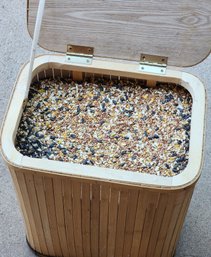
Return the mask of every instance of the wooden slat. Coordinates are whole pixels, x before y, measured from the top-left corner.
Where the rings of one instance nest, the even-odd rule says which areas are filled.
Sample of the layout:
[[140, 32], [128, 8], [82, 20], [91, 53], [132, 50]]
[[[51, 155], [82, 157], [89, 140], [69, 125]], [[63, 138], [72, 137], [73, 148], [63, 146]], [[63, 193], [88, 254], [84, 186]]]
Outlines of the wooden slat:
[[176, 244], [177, 242], [182, 228], [186, 214], [189, 206], [193, 191], [194, 188], [191, 188], [186, 190], [184, 198], [182, 202], [183, 202], [182, 207], [180, 211], [179, 215], [176, 222], [173, 234], [169, 244], [168, 253], [167, 251], [167, 256], [171, 256], [175, 252]]
[[52, 69], [47, 69], [46, 71], [45, 69], [46, 78], [52, 78], [53, 74]]
[[158, 239], [158, 235], [161, 228], [162, 223], [164, 214], [165, 213], [166, 205], [168, 198], [167, 194], [161, 193], [158, 205], [158, 207], [154, 216], [153, 226], [152, 228], [150, 240], [149, 242], [146, 256], [149, 257], [154, 256], [155, 246], [156, 248], [156, 243]]
[[107, 256], [110, 257], [115, 257], [115, 246], [116, 232], [117, 222], [118, 204], [119, 190], [115, 188], [111, 188], [110, 197], [109, 211], [109, 215], [108, 234], [108, 249]]
[[126, 222], [125, 233], [124, 246], [123, 253], [123, 257], [127, 257], [131, 255], [130, 254], [132, 244], [133, 236], [135, 221], [137, 205], [138, 198], [139, 192], [138, 190], [129, 190], [129, 194], [128, 205]]
[[92, 191], [91, 210], [91, 249], [92, 257], [99, 257], [99, 233], [100, 215], [100, 186], [97, 184], [92, 184]]
[[78, 71], [73, 71], [72, 74], [72, 79], [75, 81], [82, 81], [83, 79], [83, 73]]
[[65, 78], [70, 78], [71, 71], [65, 70], [61, 70], [62, 72], [62, 77]]
[[36, 192], [34, 184], [34, 180], [33, 175], [29, 174], [24, 174], [24, 179], [25, 177], [27, 191], [30, 199], [30, 203], [33, 217], [34, 217], [34, 220], [38, 236], [40, 247], [40, 252], [47, 255], [49, 254], [48, 251], [46, 243], [42, 225], [40, 213], [41, 211], [39, 208], [38, 202], [37, 199]]
[[158, 83], [154, 80], [147, 80], [147, 87], [155, 88], [156, 87], [156, 83]]
[[82, 240], [82, 220], [81, 218], [82, 214], [81, 207], [81, 183], [77, 182], [73, 182], [72, 185], [73, 204], [73, 216], [74, 234], [75, 239], [76, 255], [78, 257], [83, 257]]
[[90, 225], [91, 217], [90, 212], [91, 214], [91, 208], [90, 189], [90, 184], [86, 183], [83, 183], [82, 186], [82, 237], [83, 243], [84, 257], [90, 257], [91, 255], [91, 230]]
[[54, 248], [51, 236], [50, 226], [48, 216], [46, 203], [45, 196], [43, 180], [41, 176], [34, 176], [34, 181], [36, 192], [38, 202], [39, 206], [40, 214], [43, 228], [43, 232], [45, 237], [46, 244], [48, 249], [48, 253], [50, 256], [54, 256], [55, 255]]
[[[18, 198], [21, 208], [25, 222], [26, 231], [27, 235], [27, 239], [30, 244], [30, 245], [34, 250], [35, 248], [35, 243], [33, 237], [32, 228], [29, 215], [30, 213], [27, 209], [27, 201], [25, 201], [23, 195], [22, 196], [22, 191], [24, 187], [21, 185], [24, 185], [20, 182], [24, 180], [19, 180], [17, 177], [17, 172], [13, 169], [10, 168], [10, 172], [13, 180]], [[24, 182], [25, 184], [25, 181]]]
[[53, 69], [54, 77], [56, 78], [61, 77], [61, 70], [59, 69]]
[[160, 194], [156, 192], [151, 191], [153, 192], [148, 192], [147, 206], [144, 223], [141, 240], [139, 251], [139, 257], [146, 257], [148, 248], [148, 246], [150, 239], [152, 233], [153, 223], [155, 216], [157, 206]]
[[76, 256], [76, 252], [74, 238], [74, 234], [73, 217], [73, 213], [72, 194], [72, 184], [70, 180], [71, 179], [63, 179], [62, 181], [63, 185], [64, 195], [64, 210], [66, 226], [67, 234], [67, 241], [69, 249], [69, 253], [71, 257], [75, 257]]
[[128, 191], [121, 191], [120, 194], [120, 201], [118, 210], [117, 227], [116, 237], [115, 248], [115, 257], [122, 257], [124, 244], [125, 232], [126, 219], [128, 203]]
[[169, 246], [171, 242], [172, 237], [174, 232], [175, 227], [177, 224], [178, 217], [182, 208], [182, 202], [176, 203], [175, 201], [174, 209], [172, 213], [171, 214], [170, 221], [168, 227], [168, 229], [166, 235], [165, 242], [163, 247], [161, 256], [164, 257], [169, 255], [167, 255], [169, 247]]
[[101, 188], [101, 192], [100, 211], [100, 242], [99, 257], [107, 257], [107, 252], [108, 234], [108, 222], [109, 204], [110, 190], [109, 186], [105, 185], [102, 185]]
[[58, 231], [56, 216], [55, 203], [54, 195], [53, 184], [52, 178], [48, 177], [44, 177], [43, 179], [45, 190], [46, 206], [47, 204], [48, 217], [49, 223], [52, 239], [54, 250], [56, 256], [60, 256], [62, 252], [61, 246], [59, 238]]
[[142, 190], [144, 191], [139, 192], [139, 194], [137, 210], [136, 214], [134, 231], [133, 240], [131, 250], [131, 256], [136, 257], [138, 257], [141, 240], [143, 231], [145, 218], [147, 205], [148, 197], [148, 191]]
[[162, 222], [158, 236], [158, 237], [154, 253], [156, 257], [157, 256], [160, 257], [164, 257], [166, 256], [162, 256], [162, 251], [166, 243], [166, 237], [168, 236], [169, 230], [169, 226], [171, 222], [172, 218], [171, 220], [172, 215], [175, 211], [175, 203], [176, 199], [175, 199], [177, 195], [173, 196], [175, 195], [170, 194], [168, 195], [167, 193], [168, 198], [166, 202], [166, 207], [164, 215], [162, 219]]
[[66, 230], [65, 221], [64, 209], [63, 200], [62, 179], [54, 178], [53, 181], [53, 185], [55, 202], [56, 220], [57, 220], [58, 234], [59, 236], [62, 253], [64, 257], [68, 257], [69, 256], [69, 252], [67, 242]]
[[[139, 61], [141, 53], [158, 55], [169, 57], [169, 65], [174, 66], [191, 66], [203, 60], [209, 54], [211, 47], [211, 23], [206, 18], [210, 16], [211, 10], [211, 4], [210, 0], [203, 0], [203, 6], [207, 8], [201, 8], [201, 1], [186, 1], [180, 0], [174, 1], [140, 0], [142, 1], [132, 0], [117, 1], [109, 0], [105, 1], [91, 0], [88, 5], [86, 0], [46, 0], [46, 6], [45, 11], [39, 44], [43, 47], [54, 51], [66, 53], [67, 44], [73, 44], [94, 47], [94, 55], [96, 56]], [[38, 0], [29, 0], [29, 9], [28, 26], [30, 34], [33, 35], [33, 32], [37, 10]]]

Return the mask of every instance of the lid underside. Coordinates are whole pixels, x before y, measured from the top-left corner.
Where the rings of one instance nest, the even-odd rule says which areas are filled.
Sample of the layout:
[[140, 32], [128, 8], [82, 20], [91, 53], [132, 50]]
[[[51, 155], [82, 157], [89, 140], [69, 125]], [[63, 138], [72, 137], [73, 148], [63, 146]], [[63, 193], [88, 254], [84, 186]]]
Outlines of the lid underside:
[[[192, 66], [200, 62], [207, 57], [210, 52], [211, 46], [211, 0], [187, 0], [189, 1], [179, 0], [175, 1], [171, 0], [123, 0], [94, 0], [90, 1], [80, 0], [46, 0], [45, 10], [39, 42], [40, 46], [49, 50], [59, 52], [66, 52], [68, 44], [87, 46], [94, 47], [94, 56], [105, 57], [129, 60], [139, 61], [141, 53], [168, 57], [168, 65], [181, 67], [188, 66]], [[30, 35], [33, 35], [37, 9], [39, 1], [35, 0], [28, 0], [28, 28]]]

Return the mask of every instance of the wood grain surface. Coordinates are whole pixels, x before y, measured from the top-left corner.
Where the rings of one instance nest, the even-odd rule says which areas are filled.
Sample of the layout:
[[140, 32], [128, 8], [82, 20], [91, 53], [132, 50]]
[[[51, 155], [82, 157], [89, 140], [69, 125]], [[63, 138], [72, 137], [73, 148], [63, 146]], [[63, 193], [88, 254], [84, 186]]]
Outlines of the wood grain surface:
[[[67, 44], [74, 44], [94, 47], [94, 55], [97, 56], [139, 61], [141, 53], [148, 54], [159, 55], [168, 57], [169, 65], [178, 66], [191, 66], [200, 62], [209, 54], [211, 47], [211, 0], [205, 0], [202, 1], [194, 0], [185, 1], [181, 0], [176, 1], [170, 0], [159, 1], [155, 0], [148, 1], [148, 0], [137, 1], [133, 0], [106, 0], [108, 1], [98, 0], [87, 1], [81, 0], [46, 0], [46, 6], [39, 44], [44, 48], [54, 51], [61, 52], [66, 52], [66, 48]], [[28, 30], [32, 36], [35, 23], [38, 1], [36, 0], [29, 0], [28, 5]]]
[[92, 256], [107, 257], [124, 257], [128, 256], [139, 257], [172, 257], [174, 252], [194, 188], [194, 184], [190, 187], [178, 190], [163, 191], [163, 189], [153, 189], [129, 187], [108, 182], [103, 184], [87, 180], [83, 182], [68, 177], [42, 173], [32, 173], [28, 170], [11, 168], [12, 178], [18, 194], [24, 216], [28, 241], [32, 248], [41, 254], [49, 256], [78, 257], [88, 257]]

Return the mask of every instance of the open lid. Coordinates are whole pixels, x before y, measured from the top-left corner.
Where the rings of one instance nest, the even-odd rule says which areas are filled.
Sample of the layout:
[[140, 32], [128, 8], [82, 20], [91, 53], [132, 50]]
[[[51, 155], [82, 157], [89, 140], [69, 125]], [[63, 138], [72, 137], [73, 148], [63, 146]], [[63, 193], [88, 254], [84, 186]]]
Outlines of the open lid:
[[[181, 67], [192, 66], [200, 62], [207, 57], [211, 49], [211, 0], [205, 0], [201, 1], [197, 0], [149, 0], [93, 0], [89, 1], [81, 0], [46, 0], [45, 9], [39, 43], [40, 46], [49, 50], [59, 52], [66, 52], [68, 44], [94, 47], [94, 56], [105, 57], [129, 60], [139, 61], [141, 53], [168, 57], [168, 65]], [[27, 18], [29, 34], [33, 35], [34, 28], [39, 0], [28, 0], [28, 14]]]

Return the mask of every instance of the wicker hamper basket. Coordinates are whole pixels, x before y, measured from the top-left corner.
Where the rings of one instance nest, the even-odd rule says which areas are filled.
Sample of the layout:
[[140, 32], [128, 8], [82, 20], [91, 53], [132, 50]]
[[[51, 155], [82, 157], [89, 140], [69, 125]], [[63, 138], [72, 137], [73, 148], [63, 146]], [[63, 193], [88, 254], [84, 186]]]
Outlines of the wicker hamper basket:
[[[205, 104], [205, 90], [201, 81], [192, 75], [174, 68], [165, 67], [162, 62], [155, 64], [156, 56], [151, 62], [139, 64], [136, 60], [135, 53], [155, 53], [161, 56], [166, 56], [170, 65], [179, 66], [188, 66], [196, 64], [206, 57], [210, 51], [211, 39], [210, 30], [211, 24], [202, 24], [196, 19], [194, 25], [191, 20], [196, 16], [200, 18], [211, 14], [211, 3], [207, 0], [203, 2], [208, 7], [201, 12], [201, 4], [196, 1], [185, 4], [181, 0], [171, 4], [167, 0], [163, 10], [163, 4], [156, 1], [102, 1], [90, 1], [89, 5], [84, 1], [69, 1], [47, 0], [44, 13], [40, 39], [39, 43], [44, 47], [59, 52], [66, 51], [67, 44], [80, 45], [94, 45], [94, 57], [86, 53], [87, 48], [77, 48], [82, 49], [82, 53], [75, 53], [44, 55], [35, 58], [31, 76], [34, 82], [43, 78], [66, 77], [72, 77], [77, 80], [89, 76], [104, 76], [146, 80], [149, 86], [155, 85], [155, 81], [174, 83], [178, 83], [189, 91], [193, 98], [189, 159], [188, 164], [184, 171], [174, 177], [166, 177], [127, 171], [121, 171], [105, 168], [27, 157], [18, 152], [14, 145], [17, 130], [27, 98], [29, 88], [28, 79], [30, 64], [25, 65], [18, 76], [5, 118], [1, 136], [1, 146], [3, 156], [12, 176], [25, 223], [27, 240], [32, 249], [38, 253], [45, 256], [109, 257], [172, 257], [175, 251], [176, 245], [187, 211], [195, 185], [200, 176], [202, 161], [204, 130]], [[28, 25], [30, 33], [33, 33], [38, 3], [34, 0], [28, 0]], [[119, 40], [125, 40], [123, 33], [127, 33], [128, 44], [135, 42], [132, 46], [123, 45], [118, 49]], [[158, 21], [151, 24], [146, 13], [151, 13], [150, 19]], [[142, 32], [141, 38], [135, 33], [138, 29]], [[177, 45], [174, 53], [172, 47], [175, 40]], [[197, 39], [203, 47], [199, 49]], [[114, 31], [117, 39], [112, 38]], [[165, 38], [159, 35], [165, 32]], [[190, 34], [189, 28], [194, 28]], [[163, 14], [156, 17], [156, 13]], [[114, 59], [107, 59], [113, 55]], [[116, 14], [116, 19], [111, 15]], [[120, 59], [132, 59], [127, 61]], [[88, 34], [85, 29], [90, 30]], [[111, 45], [107, 44], [110, 40]], [[183, 49], [184, 45], [188, 47]]]

